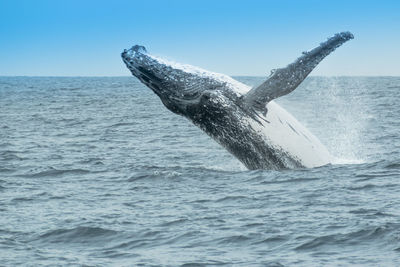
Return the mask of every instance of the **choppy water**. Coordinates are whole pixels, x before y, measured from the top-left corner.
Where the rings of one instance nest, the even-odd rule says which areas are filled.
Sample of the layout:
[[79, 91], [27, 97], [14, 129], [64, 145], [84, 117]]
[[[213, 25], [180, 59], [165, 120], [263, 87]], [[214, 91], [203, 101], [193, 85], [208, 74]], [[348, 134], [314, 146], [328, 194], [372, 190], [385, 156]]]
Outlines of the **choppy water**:
[[[168, 111], [155, 95], [132, 77], [110, 78], [46, 78], [0, 77], [0, 266], [76, 265], [97, 266], [194, 266], [232, 265], [239, 266], [327, 266], [331, 265], [400, 266], [400, 78], [392, 77], [309, 78], [291, 95], [282, 98], [277, 101], [311, 130], [337, 158], [337, 164], [313, 169], [277, 171], [248, 171], [236, 160], [188, 121]], [[251, 85], [261, 82], [262, 78], [241, 77], [240, 80]]]

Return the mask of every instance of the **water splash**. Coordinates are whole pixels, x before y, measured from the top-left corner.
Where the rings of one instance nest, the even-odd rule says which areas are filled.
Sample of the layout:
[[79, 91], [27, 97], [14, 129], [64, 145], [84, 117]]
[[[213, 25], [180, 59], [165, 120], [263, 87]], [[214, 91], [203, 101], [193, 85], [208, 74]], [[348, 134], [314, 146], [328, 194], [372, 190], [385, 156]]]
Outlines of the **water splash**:
[[373, 161], [375, 160], [373, 150], [379, 149], [376, 145], [372, 145], [371, 141], [366, 139], [367, 133], [374, 126], [369, 123], [376, 116], [371, 109], [371, 103], [368, 103], [368, 97], [364, 96], [368, 93], [368, 82], [358, 77], [310, 77], [296, 90], [291, 95], [279, 101], [309, 129], [315, 134], [328, 149], [334, 158], [333, 164], [358, 164]]
[[362, 93], [364, 88], [358, 79], [345, 79], [333, 77], [327, 80], [326, 88], [323, 88], [325, 100], [330, 102], [327, 109], [330, 109], [330, 126], [328, 130], [330, 137], [327, 145], [334, 156], [338, 164], [358, 164], [368, 161], [364, 148], [363, 132], [367, 125], [366, 123], [367, 107], [366, 103], [363, 103], [364, 99], [358, 96]]

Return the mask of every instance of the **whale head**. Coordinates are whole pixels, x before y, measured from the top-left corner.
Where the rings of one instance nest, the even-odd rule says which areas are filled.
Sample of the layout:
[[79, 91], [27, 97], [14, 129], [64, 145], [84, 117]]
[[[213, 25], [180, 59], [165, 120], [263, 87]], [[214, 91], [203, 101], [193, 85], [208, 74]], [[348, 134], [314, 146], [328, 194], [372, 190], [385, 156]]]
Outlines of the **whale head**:
[[231, 90], [236, 88], [242, 84], [225, 75], [211, 72], [189, 65], [172, 62], [155, 56], [148, 53], [144, 46], [136, 45], [130, 49], [123, 51], [121, 55], [124, 62], [132, 74], [159, 96], [164, 105], [173, 112], [184, 115], [188, 106], [198, 104], [204, 94], [217, 90]]

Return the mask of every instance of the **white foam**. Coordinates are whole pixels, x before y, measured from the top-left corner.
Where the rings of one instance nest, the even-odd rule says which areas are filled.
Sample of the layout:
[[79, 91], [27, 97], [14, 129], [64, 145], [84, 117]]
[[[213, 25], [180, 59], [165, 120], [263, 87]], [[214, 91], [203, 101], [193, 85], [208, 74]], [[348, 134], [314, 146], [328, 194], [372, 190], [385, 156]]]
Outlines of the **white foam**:
[[358, 164], [362, 164], [366, 163], [366, 161], [361, 159], [357, 159], [343, 158], [334, 158], [332, 162], [332, 164], [337, 165], [349, 165]]
[[176, 69], [202, 77], [206, 77], [225, 83], [231, 89], [237, 93], [241, 95], [245, 94], [252, 88], [234, 79], [227, 75], [209, 71], [193, 65], [185, 64], [180, 63], [165, 59], [158, 56], [146, 54], [151, 58], [159, 63], [170, 67]]

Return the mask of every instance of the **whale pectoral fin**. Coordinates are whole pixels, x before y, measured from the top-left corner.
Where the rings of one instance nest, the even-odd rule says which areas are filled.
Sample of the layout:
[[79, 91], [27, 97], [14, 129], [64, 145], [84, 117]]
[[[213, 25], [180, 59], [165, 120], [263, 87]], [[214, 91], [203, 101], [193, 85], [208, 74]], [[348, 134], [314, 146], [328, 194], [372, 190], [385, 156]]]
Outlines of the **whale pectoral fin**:
[[259, 86], [250, 90], [248, 93], [243, 96], [244, 103], [259, 111], [263, 111], [267, 103], [274, 99], [292, 92], [324, 58], [345, 42], [355, 37], [349, 32], [342, 32], [335, 35], [319, 45], [319, 46], [308, 52], [302, 52], [304, 54], [286, 67], [275, 70], [267, 80]]

